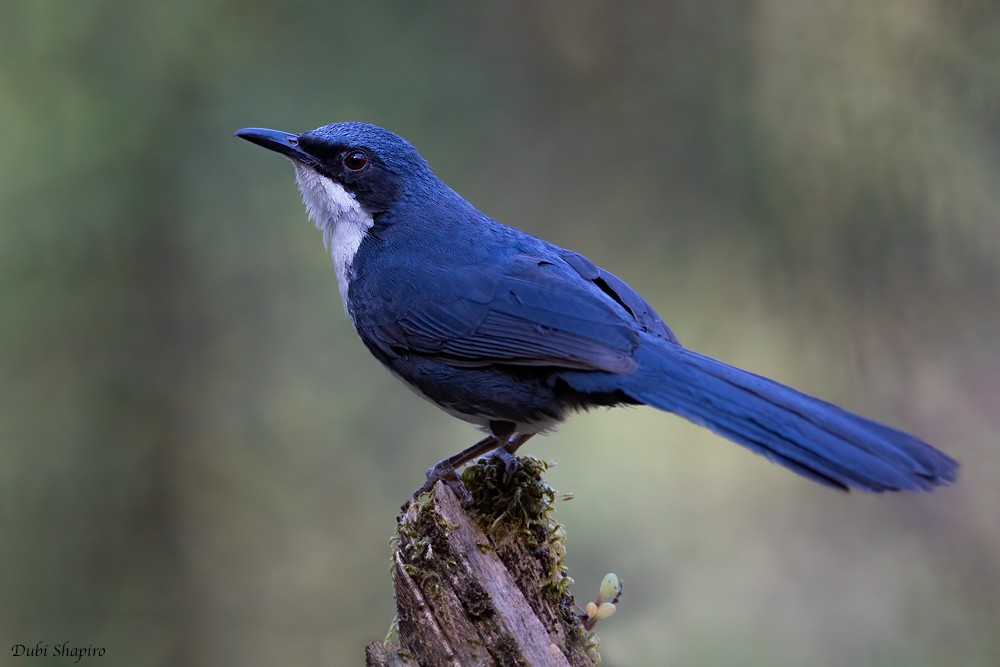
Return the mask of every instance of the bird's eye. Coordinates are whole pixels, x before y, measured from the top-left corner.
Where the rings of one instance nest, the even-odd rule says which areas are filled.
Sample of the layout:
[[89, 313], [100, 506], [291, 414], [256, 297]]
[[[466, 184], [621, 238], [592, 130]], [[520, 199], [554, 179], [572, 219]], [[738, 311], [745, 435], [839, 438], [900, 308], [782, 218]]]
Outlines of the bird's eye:
[[362, 169], [367, 165], [368, 157], [364, 152], [357, 150], [349, 152], [344, 156], [343, 163], [350, 171], [358, 171]]

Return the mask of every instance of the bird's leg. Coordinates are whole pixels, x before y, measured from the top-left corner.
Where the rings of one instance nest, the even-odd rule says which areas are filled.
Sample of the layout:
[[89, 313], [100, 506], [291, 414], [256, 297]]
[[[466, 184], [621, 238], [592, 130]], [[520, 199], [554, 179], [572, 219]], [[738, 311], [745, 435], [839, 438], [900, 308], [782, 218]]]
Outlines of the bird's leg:
[[469, 496], [457, 474], [456, 470], [469, 461], [496, 449], [501, 445], [501, 441], [494, 435], [489, 435], [466, 449], [452, 456], [438, 462], [428, 469], [426, 475], [426, 482], [414, 492], [414, 498], [431, 489], [438, 480], [444, 481], [463, 501]]
[[516, 458], [506, 449], [515, 435], [516, 431], [516, 423], [502, 420], [490, 420], [489, 427], [491, 432], [497, 439], [500, 446], [492, 452], [492, 456], [499, 458], [504, 467], [504, 472], [503, 481], [504, 485], [509, 484], [518, 465]]
[[512, 438], [503, 446], [503, 450], [511, 455], [515, 454], [516, 450], [535, 434], [518, 434], [517, 436]]

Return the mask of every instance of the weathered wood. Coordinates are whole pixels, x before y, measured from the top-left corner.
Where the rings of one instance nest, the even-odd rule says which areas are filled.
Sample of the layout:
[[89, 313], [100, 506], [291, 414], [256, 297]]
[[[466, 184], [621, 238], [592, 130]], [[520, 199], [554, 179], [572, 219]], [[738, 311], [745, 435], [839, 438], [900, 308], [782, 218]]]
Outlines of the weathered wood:
[[403, 508], [394, 541], [392, 570], [397, 608], [397, 638], [386, 645], [372, 643], [365, 652], [368, 667], [407, 665], [447, 666], [486, 665], [526, 665], [548, 667], [591, 667], [599, 661], [594, 637], [586, 631], [567, 587], [570, 582], [563, 565], [562, 529], [551, 517], [554, 492], [540, 479], [546, 464], [533, 459], [524, 459], [512, 480], [502, 461], [487, 459], [468, 468], [463, 476], [474, 502], [466, 509], [448, 486], [438, 482], [431, 493]]
[[381, 642], [372, 642], [366, 647], [365, 656], [365, 663], [366, 667], [405, 667], [406, 663], [399, 657], [394, 649], [391, 649]]

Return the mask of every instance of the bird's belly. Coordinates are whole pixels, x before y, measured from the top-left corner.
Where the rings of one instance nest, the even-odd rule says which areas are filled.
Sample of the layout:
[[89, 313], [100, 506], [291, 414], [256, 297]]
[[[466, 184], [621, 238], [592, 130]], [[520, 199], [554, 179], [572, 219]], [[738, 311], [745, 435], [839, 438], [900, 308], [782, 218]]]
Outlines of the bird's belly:
[[538, 433], [552, 429], [566, 417], [567, 407], [547, 380], [547, 374], [541, 369], [496, 366], [480, 367], [456, 367], [434, 360], [412, 356], [405, 356], [386, 361], [387, 368], [417, 394], [453, 416], [487, 430], [490, 421], [505, 421], [515, 423], [517, 433]]

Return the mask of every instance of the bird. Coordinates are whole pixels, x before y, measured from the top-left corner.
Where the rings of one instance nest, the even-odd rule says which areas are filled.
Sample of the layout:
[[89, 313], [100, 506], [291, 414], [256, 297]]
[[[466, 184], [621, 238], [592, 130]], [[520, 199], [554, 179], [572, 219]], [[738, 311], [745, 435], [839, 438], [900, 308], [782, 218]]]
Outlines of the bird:
[[367, 122], [337, 122], [298, 134], [256, 127], [238, 130], [234, 135], [289, 158], [309, 218], [314, 222], [331, 257], [345, 312], [365, 346], [398, 380], [449, 414], [477, 426], [486, 437], [430, 467], [418, 494], [440, 480], [461, 486], [456, 470], [475, 458], [495, 452], [510, 465], [514, 452], [532, 436], [550, 431], [574, 412], [597, 407], [644, 405], [674, 413], [809, 479], [834, 489], [870, 492], [927, 491], [956, 481], [959, 463], [916, 436], [856, 414], [775, 381], [685, 348], [650, 304], [621, 279], [580, 254], [491, 219], [443, 182], [413, 145], [395, 133]]

